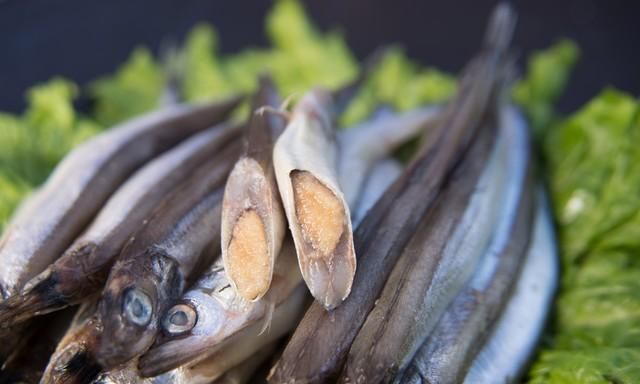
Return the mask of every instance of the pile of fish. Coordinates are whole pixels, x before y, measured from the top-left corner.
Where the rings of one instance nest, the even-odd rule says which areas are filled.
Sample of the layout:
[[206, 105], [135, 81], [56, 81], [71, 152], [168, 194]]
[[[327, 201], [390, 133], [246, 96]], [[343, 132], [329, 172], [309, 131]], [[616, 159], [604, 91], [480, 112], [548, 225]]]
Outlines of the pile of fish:
[[[117, 126], [76, 148], [58, 166], [43, 187], [21, 206], [0, 241], [0, 360], [0, 382], [87, 383], [237, 383], [263, 381], [278, 383], [340, 382], [345, 383], [493, 383], [515, 381], [537, 344], [558, 279], [553, 232], [543, 188], [536, 183], [527, 125], [520, 112], [509, 103], [509, 88], [514, 72], [509, 46], [515, 23], [514, 11], [502, 4], [494, 12], [481, 50], [463, 72], [456, 96], [445, 105], [398, 113], [382, 108], [359, 126], [336, 131], [335, 123], [369, 72], [365, 69], [355, 82], [335, 91], [318, 88], [308, 91], [289, 112], [268, 77], [260, 78], [249, 121], [237, 122], [228, 118], [243, 98], [199, 105], [174, 104]], [[393, 159], [392, 151], [415, 137], [422, 143], [408, 166]]]

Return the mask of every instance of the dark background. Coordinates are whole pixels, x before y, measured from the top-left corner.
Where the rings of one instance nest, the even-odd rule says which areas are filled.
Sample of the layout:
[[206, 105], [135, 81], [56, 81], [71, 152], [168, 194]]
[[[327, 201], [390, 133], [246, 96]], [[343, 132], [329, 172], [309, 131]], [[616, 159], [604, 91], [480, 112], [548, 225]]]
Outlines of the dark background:
[[[194, 23], [204, 20], [212, 22], [219, 31], [223, 52], [234, 52], [248, 45], [266, 45], [263, 17], [273, 2], [264, 0], [149, 0], [0, 0], [0, 110], [17, 112], [24, 107], [24, 90], [34, 83], [46, 80], [55, 75], [68, 77], [82, 84], [114, 69], [126, 59], [134, 46], [144, 44], [156, 51], [162, 42], [171, 37], [180, 41]], [[571, 111], [607, 85], [612, 85], [638, 95], [640, 91], [640, 2], [613, 0], [513, 1], [519, 15], [515, 46], [522, 59], [532, 50], [545, 48], [559, 37], [571, 37], [581, 46], [582, 55], [566, 94], [561, 101], [561, 109]], [[380, 44], [398, 42], [405, 47], [410, 56], [424, 63], [456, 73], [477, 49], [490, 10], [497, 1], [485, 0], [462, 1], [452, 0], [444, 2], [409, 0], [317, 0], [305, 2], [310, 15], [322, 29], [336, 27], [343, 32], [351, 48], [360, 59]]]

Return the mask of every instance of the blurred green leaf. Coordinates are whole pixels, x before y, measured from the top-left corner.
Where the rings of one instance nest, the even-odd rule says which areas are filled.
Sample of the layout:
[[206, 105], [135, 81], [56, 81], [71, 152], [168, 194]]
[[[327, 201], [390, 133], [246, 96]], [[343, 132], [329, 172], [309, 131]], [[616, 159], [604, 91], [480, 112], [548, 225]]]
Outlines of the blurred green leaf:
[[526, 76], [514, 87], [513, 98], [523, 107], [536, 133], [542, 129], [547, 128], [555, 117], [554, 104], [563, 92], [567, 84], [572, 70], [579, 57], [579, 49], [572, 41], [564, 39], [558, 42], [546, 50], [534, 53], [528, 60]]
[[159, 105], [162, 92], [165, 82], [161, 68], [147, 48], [136, 48], [126, 62], [112, 75], [103, 77], [95, 81], [90, 85], [89, 90], [95, 101], [94, 117], [101, 125], [110, 126], [155, 108]]

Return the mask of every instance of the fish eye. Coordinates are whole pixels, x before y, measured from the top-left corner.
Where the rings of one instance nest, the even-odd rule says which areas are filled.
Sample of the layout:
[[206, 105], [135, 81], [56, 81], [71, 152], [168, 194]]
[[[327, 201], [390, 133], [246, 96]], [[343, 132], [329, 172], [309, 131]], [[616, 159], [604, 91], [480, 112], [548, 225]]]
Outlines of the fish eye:
[[152, 315], [152, 305], [150, 297], [145, 293], [135, 288], [131, 288], [125, 293], [124, 297], [122, 310], [124, 315], [132, 322], [140, 326], [145, 326], [150, 322]]
[[165, 331], [171, 335], [178, 335], [190, 331], [196, 324], [198, 316], [196, 310], [191, 305], [185, 304], [179, 304], [174, 306], [168, 311], [163, 323]]

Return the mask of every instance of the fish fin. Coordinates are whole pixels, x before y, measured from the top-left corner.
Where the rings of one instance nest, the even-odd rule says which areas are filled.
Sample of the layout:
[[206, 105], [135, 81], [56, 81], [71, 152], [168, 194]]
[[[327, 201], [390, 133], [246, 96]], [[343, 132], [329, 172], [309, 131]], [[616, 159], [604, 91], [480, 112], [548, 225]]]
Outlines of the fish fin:
[[266, 310], [265, 315], [263, 318], [263, 323], [259, 335], [269, 331], [271, 326], [275, 310], [276, 305], [275, 300], [271, 300], [270, 298], [265, 298], [262, 300], [266, 300]]

